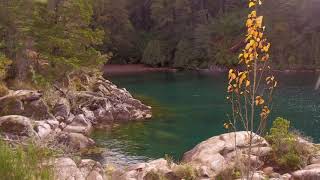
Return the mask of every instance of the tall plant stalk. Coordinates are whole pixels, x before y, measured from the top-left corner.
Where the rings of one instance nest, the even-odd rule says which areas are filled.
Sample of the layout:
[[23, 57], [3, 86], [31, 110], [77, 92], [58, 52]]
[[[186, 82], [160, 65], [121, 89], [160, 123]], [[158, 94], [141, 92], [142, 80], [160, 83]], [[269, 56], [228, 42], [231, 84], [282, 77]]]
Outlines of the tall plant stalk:
[[[266, 128], [267, 120], [271, 110], [272, 94], [277, 85], [277, 82], [272, 74], [270, 66], [268, 66], [269, 60], [269, 50], [271, 45], [264, 36], [265, 27], [263, 24], [263, 16], [258, 16], [257, 11], [262, 4], [262, 0], [249, 0], [248, 5], [251, 11], [248, 16], [246, 23], [247, 31], [246, 40], [246, 45], [239, 56], [239, 65], [243, 70], [230, 69], [228, 76], [229, 81], [227, 90], [230, 95], [226, 98], [231, 101], [232, 111], [232, 119], [230, 122], [225, 124], [226, 128], [233, 127], [234, 132], [239, 126], [243, 129], [247, 131], [249, 139], [249, 145], [247, 153], [247, 162], [246, 167], [242, 171], [247, 179], [252, 179], [254, 173], [254, 169], [251, 164], [251, 153], [255, 134], [262, 135]], [[236, 139], [235, 141], [235, 148], [236, 146]]]

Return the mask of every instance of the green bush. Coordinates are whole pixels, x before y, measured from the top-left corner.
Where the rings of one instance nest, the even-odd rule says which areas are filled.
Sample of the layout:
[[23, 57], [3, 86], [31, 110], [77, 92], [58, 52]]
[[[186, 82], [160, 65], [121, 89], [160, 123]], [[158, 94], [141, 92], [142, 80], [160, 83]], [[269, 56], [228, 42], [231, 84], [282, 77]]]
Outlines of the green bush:
[[1, 81], [6, 78], [7, 71], [9, 67], [12, 63], [12, 61], [4, 56], [1, 52], [0, 54], [0, 81]]
[[53, 179], [53, 171], [49, 166], [44, 164], [44, 161], [49, 159], [52, 155], [52, 151], [51, 151], [46, 148], [41, 148], [34, 145], [29, 145], [25, 147], [19, 145], [17, 146], [11, 146], [1, 140], [0, 141], [0, 178], [7, 180], [30, 180], [34, 179], [49, 180]]
[[274, 121], [271, 129], [270, 130], [269, 134], [267, 134], [266, 139], [271, 145], [273, 150], [273, 159], [281, 168], [293, 170], [297, 169], [305, 164], [305, 158], [304, 157], [308, 156], [308, 153], [306, 152], [298, 145], [297, 140], [298, 137], [293, 133], [289, 131], [290, 125], [290, 121], [287, 120], [279, 117]]

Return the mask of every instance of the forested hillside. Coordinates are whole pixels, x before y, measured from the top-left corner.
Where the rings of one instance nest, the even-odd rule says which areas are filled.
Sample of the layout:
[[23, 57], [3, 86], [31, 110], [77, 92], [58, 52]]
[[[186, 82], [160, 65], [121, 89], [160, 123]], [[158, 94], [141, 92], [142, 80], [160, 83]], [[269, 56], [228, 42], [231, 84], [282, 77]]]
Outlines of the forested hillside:
[[[114, 55], [112, 62], [117, 63], [133, 63], [140, 62], [156, 66], [167, 66], [183, 68], [193, 68], [197, 67], [204, 68], [214, 64], [229, 65], [235, 63], [237, 52], [243, 44], [243, 36], [245, 32], [244, 22], [246, 17], [247, 1], [243, 0], [121, 0], [117, 1], [107, 0], [99, 0], [95, 18], [96, 23], [103, 26], [108, 35], [102, 48], [104, 52], [112, 51]], [[320, 61], [320, 23], [317, 19], [320, 15], [320, 2], [316, 0], [266, 0], [260, 13], [265, 17], [268, 37], [273, 45], [271, 52], [275, 68], [306, 68], [318, 66]]]
[[[43, 76], [53, 79], [75, 68], [84, 67], [96, 67], [110, 59], [109, 63], [142, 63], [154, 66], [164, 66], [180, 68], [206, 68], [212, 65], [233, 65], [236, 61], [237, 55], [244, 43], [245, 23], [247, 4], [247, 0], [106, 0], [0, 0], [0, 37], [1, 43], [0, 50], [1, 54], [0, 73], [2, 80], [6, 68], [11, 79], [18, 79], [22, 80], [31, 76], [38, 81], [44, 81]], [[320, 65], [320, 18], [320, 2], [316, 0], [269, 0], [264, 3], [261, 13], [265, 18], [268, 36], [272, 44], [271, 55], [273, 63], [276, 68], [314, 68]]]

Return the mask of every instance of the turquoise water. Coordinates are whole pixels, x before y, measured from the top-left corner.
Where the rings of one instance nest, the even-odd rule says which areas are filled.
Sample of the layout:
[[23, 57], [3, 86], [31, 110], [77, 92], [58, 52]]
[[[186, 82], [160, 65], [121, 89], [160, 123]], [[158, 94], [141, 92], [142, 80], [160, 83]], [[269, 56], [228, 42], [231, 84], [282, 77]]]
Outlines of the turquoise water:
[[[162, 157], [166, 154], [173, 156], [176, 160], [180, 159], [184, 152], [188, 151], [200, 142], [210, 137], [226, 132], [223, 127], [223, 123], [227, 120], [227, 115], [230, 111], [230, 107], [226, 100], [226, 73], [206, 75], [189, 72], [181, 73], [153, 73], [130, 75], [115, 76], [107, 77], [120, 87], [124, 87], [137, 97], [141, 97], [151, 104], [155, 113], [155, 117], [148, 121], [125, 124], [115, 127], [110, 131], [101, 131], [93, 133], [93, 138], [97, 141], [100, 146], [105, 147], [109, 150], [102, 161], [112, 161], [112, 159], [120, 159], [125, 162], [133, 163]], [[280, 85], [275, 96], [272, 118], [280, 116], [291, 120], [294, 128], [313, 138], [314, 142], [320, 142], [320, 132], [318, 129], [320, 126], [320, 91], [314, 91], [314, 85], [318, 76], [312, 73], [294, 74], [278, 74]]]

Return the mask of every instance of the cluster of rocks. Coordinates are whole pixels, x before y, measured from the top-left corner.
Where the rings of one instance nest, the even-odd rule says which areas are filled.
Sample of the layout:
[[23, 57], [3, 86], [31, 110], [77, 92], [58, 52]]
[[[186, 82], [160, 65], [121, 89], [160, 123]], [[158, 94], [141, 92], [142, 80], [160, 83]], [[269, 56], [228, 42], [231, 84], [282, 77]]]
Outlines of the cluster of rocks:
[[108, 178], [106, 174], [104, 173], [104, 169], [100, 163], [90, 159], [82, 159], [78, 165], [70, 158], [58, 158], [54, 160], [53, 165], [54, 170], [55, 174], [54, 175], [54, 179], [59, 180], [103, 180]]
[[87, 137], [94, 128], [112, 124], [113, 123], [135, 120], [142, 120], [152, 118], [151, 107], [145, 105], [138, 100], [134, 99], [128, 91], [124, 89], [120, 89], [109, 81], [99, 77], [91, 78], [85, 75], [86, 82], [81, 81], [81, 86], [86, 88], [82, 90], [71, 90], [62, 86], [47, 96], [51, 97], [52, 109], [48, 106], [42, 92], [31, 90], [25, 90], [9, 91], [9, 94], [0, 98], [0, 128], [4, 135], [11, 137], [17, 136], [32, 137], [43, 139], [53, 135], [60, 141], [66, 141], [67, 144], [77, 141], [82, 142], [74, 149], [78, 149], [94, 143]]
[[[31, 138], [39, 142], [48, 142], [57, 144], [57, 146], [64, 146], [66, 151], [70, 151], [77, 152], [83, 149], [89, 148], [95, 145], [95, 141], [87, 137], [94, 128], [100, 128], [115, 123], [124, 122], [134, 120], [144, 120], [152, 117], [151, 107], [145, 105], [135, 98], [125, 89], [120, 89], [115, 85], [109, 81], [101, 77], [79, 74], [75, 74], [72, 76], [68, 76], [68, 80], [56, 86], [57, 89], [45, 95], [42, 92], [33, 90], [10, 90], [6, 96], [0, 97], [0, 131], [3, 138], [10, 140], [22, 140]], [[81, 173], [75, 173], [75, 177], [80, 177], [71, 179], [84, 179], [92, 173], [79, 175], [84, 172], [69, 159], [58, 159], [56, 164], [59, 168], [59, 164], [63, 165], [67, 164], [74, 169], [79, 168]], [[62, 174], [69, 174], [69, 172], [63, 172]], [[70, 179], [68, 178], [59, 178], [62, 179]]]
[[[182, 161], [183, 164], [187, 164], [193, 168], [194, 168], [197, 173], [198, 179], [216, 179], [221, 178], [225, 180], [231, 180], [236, 178], [232, 176], [232, 170], [248, 166], [249, 132], [244, 132], [229, 133], [216, 136], [202, 142], [192, 149], [184, 154]], [[257, 170], [251, 176], [253, 180], [263, 180], [267, 179], [274, 180], [316, 180], [320, 179], [320, 155], [315, 154], [311, 158], [309, 165], [300, 170], [283, 174], [280, 174], [274, 171], [273, 167], [266, 166], [265, 162], [266, 158], [272, 151], [272, 149], [265, 139], [255, 134], [253, 134], [252, 146], [250, 160], [251, 158], [251, 167]], [[173, 175], [178, 165], [175, 164], [164, 159], [159, 159], [146, 163], [142, 163], [129, 167], [126, 171], [118, 172], [114, 175], [114, 179], [133, 180], [141, 180], [148, 179], [147, 177], [150, 172], [156, 172], [167, 179], [172, 180], [177, 180], [177, 177]], [[306, 146], [310, 146], [307, 148], [315, 148], [316, 145], [307, 141], [301, 139], [299, 142]], [[238, 179], [246, 179], [245, 177]]]

